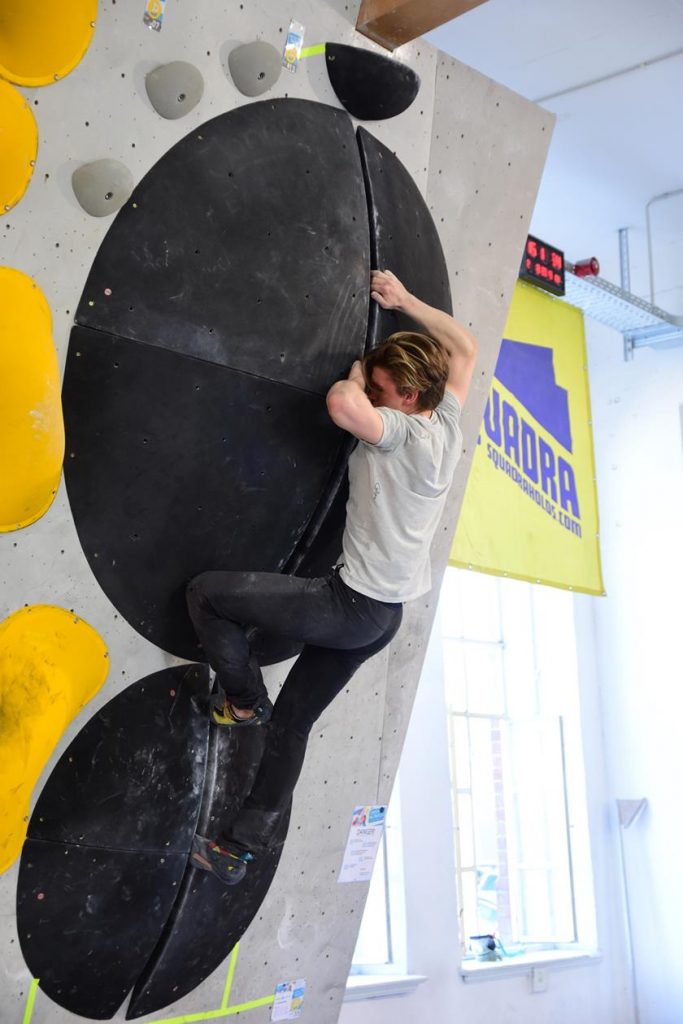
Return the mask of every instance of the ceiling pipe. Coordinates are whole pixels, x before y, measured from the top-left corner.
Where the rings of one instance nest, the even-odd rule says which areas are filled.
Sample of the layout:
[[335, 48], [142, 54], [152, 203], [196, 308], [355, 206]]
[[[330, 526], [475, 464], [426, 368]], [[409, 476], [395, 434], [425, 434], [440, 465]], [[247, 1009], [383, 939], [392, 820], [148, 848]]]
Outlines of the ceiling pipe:
[[678, 50], [647, 60], [638, 63], [603, 76], [598, 77], [560, 91], [532, 100], [536, 103], [541, 103], [564, 96], [631, 73], [677, 57], [683, 54], [683, 47]]
[[629, 236], [629, 230], [627, 226], [626, 228], [620, 228], [618, 233], [619, 237], [620, 273], [620, 282], [622, 290], [630, 293], [631, 289], [630, 280]]
[[683, 193], [683, 187], [675, 190], [665, 192], [657, 195], [650, 199], [645, 209], [648, 261], [650, 292], [650, 304], [655, 305], [654, 269], [653, 264], [652, 241], [651, 230], [650, 207], [656, 202], [670, 198]]

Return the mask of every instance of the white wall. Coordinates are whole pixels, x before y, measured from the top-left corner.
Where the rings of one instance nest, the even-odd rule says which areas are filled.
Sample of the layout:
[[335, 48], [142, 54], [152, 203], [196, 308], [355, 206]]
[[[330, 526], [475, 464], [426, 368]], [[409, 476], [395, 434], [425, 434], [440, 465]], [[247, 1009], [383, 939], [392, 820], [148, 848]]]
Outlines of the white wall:
[[[683, 979], [679, 953], [683, 881], [677, 866], [679, 791], [677, 754], [682, 742], [679, 584], [683, 568], [683, 487], [680, 408], [683, 401], [683, 349], [637, 351], [633, 362], [623, 362], [621, 337], [611, 331], [591, 324], [588, 339], [606, 598], [591, 600], [609, 791], [604, 827], [615, 832], [614, 799], [647, 796], [650, 809], [623, 835], [630, 894], [641, 1024], [679, 1024], [683, 1017]], [[646, 84], [635, 74], [616, 88], [586, 91], [585, 102], [604, 112], [605, 132], [624, 109], [630, 113], [632, 158], [603, 160], [597, 176], [588, 139], [582, 150], [564, 144], [580, 114], [565, 98], [552, 106], [560, 117], [531, 227], [538, 233], [565, 246], [570, 259], [598, 255], [604, 278], [620, 283], [616, 227], [629, 227], [631, 247], [631, 291], [649, 299], [644, 207], [655, 193], [683, 189], [681, 161], [664, 160], [655, 139], [647, 139], [654, 117], [666, 110], [667, 97], [680, 92], [681, 66], [678, 59], [659, 66], [661, 103], [642, 103]], [[672, 314], [683, 314], [683, 194], [652, 204], [652, 223], [655, 301]], [[671, 31], [680, 33], [680, 14], [671, 5], [666, 13]], [[591, 636], [584, 636], [585, 648], [591, 649]]]
[[641, 1024], [679, 1024], [683, 1017], [683, 973], [680, 968], [680, 938], [683, 879], [680, 870], [680, 774], [676, 757], [683, 741], [680, 639], [680, 581], [683, 574], [682, 522], [683, 492], [680, 407], [683, 402], [683, 349], [638, 352], [632, 364], [620, 359], [619, 340], [595, 334], [590, 353], [601, 502], [604, 572], [607, 599], [593, 601], [599, 682], [611, 799], [648, 797], [649, 808], [624, 835]]

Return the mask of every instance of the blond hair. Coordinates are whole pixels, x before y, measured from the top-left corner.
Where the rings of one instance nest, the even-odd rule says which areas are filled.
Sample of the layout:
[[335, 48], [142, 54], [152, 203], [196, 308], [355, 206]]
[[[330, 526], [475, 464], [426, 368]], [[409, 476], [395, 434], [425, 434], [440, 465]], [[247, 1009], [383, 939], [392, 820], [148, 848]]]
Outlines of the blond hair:
[[441, 343], [426, 335], [417, 332], [402, 331], [393, 334], [363, 358], [363, 364], [366, 380], [370, 381], [373, 369], [379, 367], [387, 371], [401, 395], [405, 396], [412, 392], [418, 392], [416, 411], [426, 411], [434, 409], [442, 402], [449, 373], [449, 362], [447, 352]]

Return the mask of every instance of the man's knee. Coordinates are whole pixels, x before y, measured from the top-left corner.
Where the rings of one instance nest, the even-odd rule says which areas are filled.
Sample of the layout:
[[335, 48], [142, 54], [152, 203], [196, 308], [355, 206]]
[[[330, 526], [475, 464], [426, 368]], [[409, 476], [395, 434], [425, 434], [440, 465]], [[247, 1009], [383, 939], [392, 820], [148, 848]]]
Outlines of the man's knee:
[[208, 600], [208, 595], [211, 589], [211, 582], [212, 572], [208, 571], [195, 576], [187, 585], [185, 593], [187, 605], [191, 615], [193, 611], [206, 607]]

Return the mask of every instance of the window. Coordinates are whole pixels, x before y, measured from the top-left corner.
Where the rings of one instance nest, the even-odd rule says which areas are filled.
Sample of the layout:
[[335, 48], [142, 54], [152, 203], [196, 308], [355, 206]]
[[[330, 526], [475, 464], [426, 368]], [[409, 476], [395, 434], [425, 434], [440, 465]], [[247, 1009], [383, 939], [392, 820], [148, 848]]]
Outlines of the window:
[[[561, 590], [449, 568], [445, 575], [440, 604], [458, 881], [462, 955], [487, 961], [541, 950], [595, 944], [579, 719], [578, 690], [572, 594]], [[487, 935], [498, 939], [495, 950]]]

